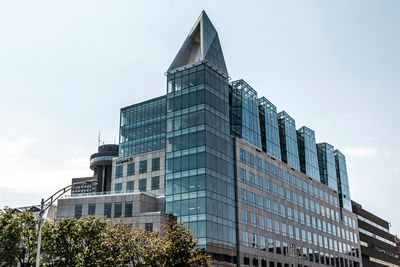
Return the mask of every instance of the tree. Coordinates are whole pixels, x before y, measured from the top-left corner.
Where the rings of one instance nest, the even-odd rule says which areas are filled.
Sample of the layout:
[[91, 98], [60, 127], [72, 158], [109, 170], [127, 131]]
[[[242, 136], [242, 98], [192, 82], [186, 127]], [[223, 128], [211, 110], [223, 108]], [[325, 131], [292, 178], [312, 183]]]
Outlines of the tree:
[[64, 218], [55, 223], [45, 223], [43, 227], [43, 252], [46, 257], [45, 261], [46, 265], [65, 266], [96, 266], [97, 255], [102, 239], [103, 232], [107, 230], [107, 222], [103, 219], [94, 216], [90, 216], [84, 219], [86, 220], [73, 218]]
[[37, 228], [36, 230], [37, 221], [31, 212], [25, 211], [16, 213], [12, 213], [10, 209], [5, 209], [5, 212], [0, 214], [0, 265], [13, 266], [18, 262], [23, 266], [31, 266], [35, 262], [36, 256]]
[[177, 222], [171, 218], [169, 222], [165, 225], [164, 236], [163, 236], [165, 247], [165, 253], [162, 264], [164, 266], [211, 266], [211, 261], [210, 256], [207, 255], [204, 250], [199, 249], [197, 246], [197, 241], [194, 237], [192, 231], [185, 227], [182, 222]]

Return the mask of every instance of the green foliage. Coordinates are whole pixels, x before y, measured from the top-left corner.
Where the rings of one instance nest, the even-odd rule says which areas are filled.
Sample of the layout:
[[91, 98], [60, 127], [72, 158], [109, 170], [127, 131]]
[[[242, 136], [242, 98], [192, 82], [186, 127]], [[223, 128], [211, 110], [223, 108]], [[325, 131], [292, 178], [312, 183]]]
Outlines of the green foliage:
[[46, 265], [51, 266], [96, 266], [96, 262], [98, 250], [102, 241], [102, 233], [106, 231], [107, 227], [107, 222], [103, 219], [94, 216], [90, 216], [85, 219], [65, 218], [60, 220], [56, 223], [45, 223], [43, 227], [43, 233], [42, 250], [46, 258]]
[[[55, 223], [44, 223], [42, 233], [42, 251], [43, 259], [41, 263], [45, 266], [120, 266], [131, 265], [140, 267], [145, 266], [211, 266], [210, 257], [197, 247], [197, 242], [191, 231], [184, 227], [182, 223], [172, 220], [164, 226], [163, 234], [157, 231], [148, 232], [140, 228], [133, 228], [127, 224], [120, 221], [112, 223], [108, 220], [102, 219], [95, 216], [89, 216], [84, 219], [68, 218], [61, 219]], [[36, 253], [37, 231], [37, 222], [31, 212], [25, 212], [13, 214], [8, 210], [0, 215], [0, 266], [14, 266], [19, 262], [29, 266], [35, 262]]]
[[17, 262], [30, 266], [35, 262], [36, 256], [36, 243], [38, 234], [36, 229], [37, 221], [31, 212], [24, 211], [17, 213], [11, 213], [11, 210], [7, 209], [0, 216], [0, 265], [11, 266], [15, 266]]

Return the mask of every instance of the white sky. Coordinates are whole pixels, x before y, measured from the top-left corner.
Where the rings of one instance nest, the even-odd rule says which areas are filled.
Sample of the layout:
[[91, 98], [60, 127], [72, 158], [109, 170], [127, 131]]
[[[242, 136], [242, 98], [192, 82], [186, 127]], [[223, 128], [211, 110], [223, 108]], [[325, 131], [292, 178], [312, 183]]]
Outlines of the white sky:
[[229, 73], [233, 80], [243, 78], [262, 96], [268, 97], [280, 110], [285, 110], [296, 120], [297, 128], [306, 125], [316, 132], [317, 142], [329, 142], [346, 154], [352, 199], [362, 204], [364, 208], [391, 222], [391, 232], [400, 234], [400, 217], [398, 195], [400, 184], [399, 100], [400, 70], [400, 1], [394, 1], [130, 1], [4, 1], [0, 3], [0, 206], [33, 205], [69, 183], [71, 178], [90, 175], [89, 156], [97, 150], [97, 138], [100, 130], [104, 141], [111, 143], [118, 139], [119, 109], [124, 106], [165, 94], [165, 72], [203, 8], [218, 31]]

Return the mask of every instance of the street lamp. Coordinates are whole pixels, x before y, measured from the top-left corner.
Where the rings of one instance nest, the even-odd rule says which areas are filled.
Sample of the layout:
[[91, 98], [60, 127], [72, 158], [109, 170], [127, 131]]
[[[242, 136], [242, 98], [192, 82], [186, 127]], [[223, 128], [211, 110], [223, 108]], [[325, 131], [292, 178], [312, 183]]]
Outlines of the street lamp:
[[[64, 194], [70, 190], [74, 186], [82, 184], [89, 184], [93, 186], [97, 184], [97, 180], [93, 179], [94, 180], [90, 180], [82, 182], [75, 183], [67, 186], [61, 189], [45, 200], [43, 198], [41, 201], [41, 208], [39, 214], [38, 239], [37, 246], [36, 267], [39, 267], [40, 261], [41, 238], [42, 226], [42, 218], [45, 211], [57, 200]], [[47, 204], [46, 208], [45, 204]]]

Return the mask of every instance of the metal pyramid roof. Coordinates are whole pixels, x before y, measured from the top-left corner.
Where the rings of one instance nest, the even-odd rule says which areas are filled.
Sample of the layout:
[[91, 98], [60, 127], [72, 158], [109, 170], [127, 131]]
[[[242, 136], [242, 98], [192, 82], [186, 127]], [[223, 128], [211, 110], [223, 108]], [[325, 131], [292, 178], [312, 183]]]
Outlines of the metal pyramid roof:
[[195, 24], [169, 68], [168, 72], [178, 68], [204, 60], [213, 65], [227, 75], [228, 73], [226, 66], [217, 32], [207, 15], [203, 10]]

